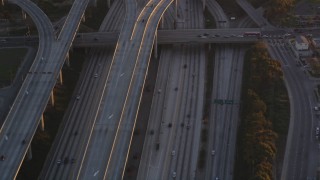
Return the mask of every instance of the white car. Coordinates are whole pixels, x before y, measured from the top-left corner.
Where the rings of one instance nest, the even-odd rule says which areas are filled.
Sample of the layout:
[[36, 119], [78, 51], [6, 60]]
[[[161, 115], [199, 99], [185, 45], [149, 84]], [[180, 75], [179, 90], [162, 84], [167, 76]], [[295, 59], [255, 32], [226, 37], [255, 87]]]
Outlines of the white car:
[[177, 177], [176, 176], [176, 172], [173, 172], [172, 175], [173, 178]]
[[175, 150], [173, 150], [171, 154], [173, 157], [175, 154]]

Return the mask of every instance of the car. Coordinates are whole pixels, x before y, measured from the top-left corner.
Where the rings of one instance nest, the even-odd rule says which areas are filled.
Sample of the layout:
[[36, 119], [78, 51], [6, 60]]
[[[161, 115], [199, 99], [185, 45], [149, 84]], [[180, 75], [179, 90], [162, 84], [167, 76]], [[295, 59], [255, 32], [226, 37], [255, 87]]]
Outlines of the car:
[[315, 106], [314, 109], [315, 111], [319, 111], [319, 107]]
[[320, 131], [319, 127], [316, 127], [316, 135], [319, 135]]
[[65, 163], [63, 164], [68, 164], [69, 162], [69, 158], [67, 157], [65, 157], [63, 162]]
[[215, 154], [215, 150], [212, 150], [211, 153], [212, 156], [216, 155]]
[[97, 78], [98, 76], [98, 74], [96, 72], [94, 75], [94, 78]]
[[171, 154], [173, 157], [175, 154], [175, 150], [173, 150]]
[[0, 158], [1, 161], [4, 161], [5, 160], [5, 156], [3, 155], [1, 155]]
[[172, 175], [173, 178], [177, 177], [176, 176], [176, 172], [173, 172]]
[[150, 130], [150, 135], [153, 135], [154, 134], [154, 130]]
[[80, 99], [80, 95], [77, 95], [76, 100], [79, 100]]
[[202, 34], [205, 36], [209, 36], [209, 34], [207, 33]]
[[25, 94], [28, 95], [30, 93], [27, 91], [25, 91]]
[[58, 159], [57, 162], [57, 164], [61, 164], [62, 160], [60, 159]]
[[216, 177], [215, 180], [219, 180], [219, 177]]

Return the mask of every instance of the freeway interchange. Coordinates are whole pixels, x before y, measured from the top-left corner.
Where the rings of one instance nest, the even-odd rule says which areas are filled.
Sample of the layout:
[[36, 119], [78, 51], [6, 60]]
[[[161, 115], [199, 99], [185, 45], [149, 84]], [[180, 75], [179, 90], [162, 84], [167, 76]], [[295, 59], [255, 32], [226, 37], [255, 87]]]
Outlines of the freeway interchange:
[[[130, 1], [132, 0], [114, 1], [98, 34], [76, 34], [89, 0], [75, 0], [61, 32], [55, 37], [50, 20], [33, 3], [20, 0], [9, 0], [24, 9], [36, 23], [39, 33], [39, 49], [33, 64], [1, 129], [0, 136], [0, 153], [6, 157], [0, 164], [3, 179], [11, 179], [15, 178], [29, 147], [40, 119], [72, 43], [82, 46], [94, 46], [109, 43], [105, 50], [91, 50], [91, 60], [76, 89], [75, 97], [64, 118], [65, 126], [60, 130], [40, 175], [40, 179], [123, 179], [128, 158], [135, 125], [150, 60], [160, 60], [151, 110], [139, 168], [137, 175], [138, 179], [218, 179], [233, 179], [233, 172], [237, 124], [239, 120], [239, 105], [227, 106], [213, 105], [210, 110], [209, 123], [209, 141], [207, 151], [206, 172], [197, 171], [200, 131], [201, 131], [205, 83], [206, 55], [204, 43], [227, 43], [223, 45], [215, 47], [215, 56], [207, 58], [214, 61], [214, 68], [212, 98], [219, 99], [240, 99], [243, 59], [245, 49], [235, 43], [250, 43], [260, 40], [255, 36], [243, 37], [244, 32], [263, 32], [260, 28], [253, 29], [243, 28], [251, 24], [244, 22], [239, 27], [230, 29], [228, 23], [219, 24], [216, 29], [208, 30], [204, 29], [202, 6], [199, 2], [182, 1], [175, 5], [173, 0]], [[318, 157], [316, 144], [310, 131], [317, 122], [312, 113], [312, 107], [315, 102], [314, 97], [302, 98], [305, 94], [310, 94], [313, 82], [299, 72], [290, 59], [294, 59], [283, 46], [272, 46], [274, 39], [264, 39], [272, 56], [282, 62], [287, 85], [291, 99], [291, 121], [281, 179], [300, 179], [315, 175]], [[210, 1], [207, 6], [216, 20], [227, 19], [218, 3]], [[249, 11], [254, 21], [264, 22], [261, 26], [270, 25], [251, 8], [243, 1], [237, 2]], [[165, 44], [158, 59], [151, 58], [152, 49], [157, 56], [156, 48], [157, 44]], [[178, 24], [175, 25], [176, 5], [179, 11]], [[169, 30], [157, 31], [158, 25]], [[311, 119], [307, 124], [303, 122], [304, 118]], [[306, 86], [301, 86], [296, 82], [304, 82]], [[219, 37], [213, 36], [219, 33]], [[153, 132], [151, 136], [148, 132]]]

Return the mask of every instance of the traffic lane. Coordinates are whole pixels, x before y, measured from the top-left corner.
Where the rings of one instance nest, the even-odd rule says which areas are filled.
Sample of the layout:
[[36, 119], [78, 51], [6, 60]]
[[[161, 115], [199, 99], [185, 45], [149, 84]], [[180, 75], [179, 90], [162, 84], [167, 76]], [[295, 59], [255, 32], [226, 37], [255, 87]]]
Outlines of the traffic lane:
[[[308, 159], [307, 156], [310, 156], [309, 150], [313, 151], [311, 147], [310, 149], [310, 145], [312, 148], [313, 141], [314, 135], [313, 137], [312, 130], [309, 129], [313, 129], [313, 123], [315, 120], [313, 115], [312, 105], [315, 104], [315, 99], [313, 94], [307, 92], [312, 92], [313, 90], [313, 86], [312, 84], [306, 75], [302, 74], [303, 73], [297, 68], [292, 68], [291, 71], [296, 72], [296, 71], [300, 71], [301, 72], [295, 73], [297, 77], [300, 77], [298, 81], [302, 82], [301, 87], [303, 93], [308, 95], [306, 99], [306, 111], [304, 111], [305, 115], [301, 119], [308, 117], [306, 118], [310, 120], [305, 123], [305, 128], [303, 131], [303, 145], [301, 158], [304, 161]], [[309, 174], [306, 172], [310, 169], [314, 169], [317, 167], [315, 166], [311, 166], [307, 163], [313, 161], [306, 161], [305, 165], [301, 166], [300, 173], [300, 177], [304, 177]], [[293, 58], [292, 55], [285, 51], [283, 47], [282, 48], [281, 46], [282, 50], [281, 52], [286, 55], [287, 59]], [[294, 61], [292, 61], [293, 65]]]
[[[293, 95], [293, 101], [295, 102], [299, 102], [298, 104], [294, 103], [295, 112], [298, 113], [294, 117], [293, 121], [291, 119], [291, 123], [295, 122], [300, 123], [302, 123], [302, 120], [306, 118], [309, 115], [304, 112], [308, 112], [311, 108], [306, 108], [309, 104], [310, 103], [306, 102], [300, 106], [301, 102], [305, 102], [305, 98], [301, 98], [301, 94], [305, 94], [300, 90], [304, 88], [302, 87], [304, 86], [299, 86], [300, 84], [293, 85], [297, 82], [303, 82], [304, 75], [300, 76], [300, 80], [299, 77], [295, 76], [298, 73], [293, 73], [288, 69], [290, 68], [283, 68], [284, 74], [288, 73], [292, 75], [288, 75], [284, 77], [289, 77], [287, 81], [290, 87], [290, 82], [292, 83], [291, 85], [296, 88], [296, 90], [298, 94], [297, 95]], [[301, 168], [302, 166], [299, 167], [301, 161], [302, 161], [301, 157], [304, 150], [300, 148], [298, 148], [302, 146], [300, 143], [305, 140], [301, 140], [305, 138], [304, 132], [300, 132], [301, 127], [305, 126], [307, 127], [309, 126], [304, 124], [302, 125], [293, 124], [295, 133], [292, 135], [297, 137], [293, 138], [298, 140], [298, 142], [294, 141], [292, 143], [292, 148], [290, 148], [290, 156], [289, 161], [295, 161], [291, 163], [288, 164], [292, 166], [291, 168], [290, 166], [291, 172], [289, 172], [291, 178], [297, 178], [297, 176], [301, 176]], [[291, 77], [296, 79], [291, 81], [289, 80]], [[295, 91], [291, 89], [292, 95]], [[279, 59], [283, 59], [280, 55]], [[296, 143], [300, 144], [301, 145], [296, 145]], [[297, 104], [300, 107], [296, 107]], [[297, 175], [293, 175], [294, 172]], [[290, 131], [289, 129], [289, 133], [290, 135]], [[297, 120], [294, 119], [297, 118]], [[297, 98], [296, 100], [294, 99]]]
[[[137, 53], [138, 60], [137, 58], [136, 62], [137, 70], [137, 74], [141, 76], [136, 79], [134, 78], [137, 77], [133, 75], [133, 78], [131, 82], [134, 84], [139, 84], [134, 88], [130, 88], [132, 86], [130, 82], [130, 84], [129, 90], [133, 90], [134, 91], [129, 91], [129, 93], [133, 92], [134, 95], [130, 96], [129, 95], [128, 104], [123, 107], [124, 113], [124, 117], [120, 117], [125, 119], [119, 121], [125, 125], [121, 126], [120, 127], [119, 132], [120, 130], [119, 137], [119, 138], [123, 138], [123, 140], [128, 142], [130, 140], [127, 136], [122, 133], [121, 132], [121, 127], [127, 127], [128, 125], [132, 123], [132, 119], [134, 119], [135, 119], [135, 113], [132, 113], [133, 117], [131, 115], [131, 119], [130, 117], [126, 118], [126, 107], [128, 106], [131, 108], [136, 109], [137, 101], [141, 95], [142, 87], [141, 85], [144, 81], [145, 73], [147, 65], [148, 65], [147, 60], [139, 60], [140, 50], [143, 49], [141, 53], [148, 53], [141, 56], [142, 59], [144, 58], [142, 57], [148, 56], [148, 60], [149, 58], [151, 53], [151, 49], [150, 48], [146, 50], [145, 48], [141, 48], [142, 44], [141, 44], [139, 48], [140, 49], [135, 49], [132, 51]], [[120, 149], [118, 150], [120, 151], [115, 151], [115, 153], [122, 152], [122, 154], [127, 152], [127, 148], [125, 148], [118, 138], [116, 138], [114, 143], [115, 147]], [[114, 163], [118, 163], [118, 170], [120, 166], [122, 166], [118, 159], [116, 162], [114, 159], [115, 154], [109, 158], [109, 160], [107, 168], [110, 167], [112, 168]], [[144, 27], [143, 20], [139, 23], [136, 23], [137, 27], [133, 30], [137, 30], [134, 32], [140, 32], [138, 31]], [[112, 177], [119, 176], [119, 174], [112, 174], [116, 171], [109, 171], [109, 174], [107, 174], [107, 177]], [[143, 34], [138, 34], [132, 38], [133, 40], [142, 36], [142, 40], [145, 36], [145, 32], [144, 30]], [[147, 10], [147, 14], [152, 12], [152, 10]], [[142, 12], [141, 17], [145, 16], [144, 12], [143, 14]], [[142, 70], [144, 73], [141, 73]], [[148, 38], [148, 34], [146, 37]], [[135, 55], [132, 57], [136, 57]], [[135, 71], [132, 73], [136, 73]], [[140, 96], [136, 95], [140, 94]], [[129, 113], [131, 113], [130, 110]], [[118, 135], [115, 136], [118, 137]], [[149, 47], [151, 46], [146, 46]], [[142, 61], [141, 63], [139, 62]]]
[[[111, 81], [110, 84], [114, 84], [114, 81], [112, 81], [114, 79], [116, 79], [116, 84], [118, 84], [117, 81], [118, 81], [118, 77], [114, 78], [112, 78], [111, 77]], [[113, 118], [113, 116], [116, 116], [113, 114], [110, 115], [110, 113], [105, 114], [110, 118], [108, 119]], [[120, 58], [122, 59], [121, 62], [122, 63], [124, 63], [124, 58]], [[125, 31], [127, 32], [123, 34], [128, 34], [129, 31]], [[113, 94], [117, 91], [113, 90]], [[120, 67], [121, 69], [121, 65], [120, 63]], [[126, 80], [127, 82], [129, 81], [127, 80]], [[111, 140], [112, 139], [108, 140], [111, 141]], [[127, 77], [129, 76], [124, 76]], [[125, 93], [120, 93], [123, 94]], [[123, 52], [122, 54], [124, 54]], [[120, 73], [122, 73], [121, 71]], [[123, 87], [122, 89], [124, 89]], [[90, 159], [92, 159], [91, 157]], [[120, 40], [120, 42], [121, 42], [121, 41]], [[116, 69], [116, 68], [115, 67], [115, 69]], [[111, 74], [112, 74], [112, 73], [111, 72]], [[109, 78], [109, 75], [108, 76]], [[117, 75], [116, 74], [116, 76], [117, 76]], [[123, 78], [122, 77], [122, 79], [123, 79]], [[112, 86], [111, 85], [111, 87], [112, 87]], [[112, 93], [112, 92], [111, 91], [111, 93]], [[107, 99], [108, 99], [108, 98], [107, 97]], [[122, 97], [122, 99], [123, 99], [123, 98]], [[113, 105], [114, 105], [114, 104], [113, 103]], [[118, 113], [117, 112], [117, 114], [118, 114]], [[117, 117], [115, 117], [115, 118], [116, 118]], [[99, 121], [99, 120], [98, 119], [98, 121]], [[102, 138], [101, 137], [101, 139], [102, 139]], [[107, 139], [108, 139], [108, 138], [107, 137]], [[89, 153], [90, 153], [90, 152], [89, 151]], [[93, 159], [94, 159], [94, 158], [93, 157]]]
[[[144, 147], [142, 152], [138, 174], [137, 179], [149, 179], [155, 175], [159, 170], [160, 162], [162, 158], [162, 150], [164, 145], [160, 143], [160, 137], [163, 132], [163, 128], [167, 128], [163, 124], [165, 120], [163, 115], [167, 110], [167, 106], [166, 89], [169, 82], [169, 79], [171, 72], [170, 60], [173, 55], [170, 48], [164, 46], [162, 53], [160, 54], [160, 58], [157, 77], [153, 97], [154, 101], [152, 103], [147, 131], [146, 139], [144, 143]], [[154, 131], [154, 135], [150, 134], [149, 136], [150, 131]], [[159, 148], [157, 148], [157, 142], [159, 142]]]
[[[126, 58], [121, 58], [120, 56], [120, 61], [121, 61], [118, 68], [117, 67], [113, 68], [115, 70], [120, 69], [119, 71], [114, 71], [114, 73], [110, 72], [111, 76], [115, 73], [115, 78], [109, 77], [109, 74], [107, 79], [111, 79], [109, 83], [110, 83], [110, 89], [108, 94], [107, 92], [107, 96], [106, 98], [108, 103], [107, 104], [103, 111], [107, 111], [111, 109], [107, 107], [111, 107], [116, 108], [115, 105], [119, 106], [117, 107], [123, 106], [124, 100], [127, 91], [126, 89], [128, 88], [122, 87], [127, 84], [128, 84], [130, 76], [125, 75], [127, 76], [120, 77], [123, 72], [121, 71], [121, 68], [123, 68], [124, 64], [131, 69], [135, 66], [130, 66], [128, 65], [128, 61], [123, 61], [128, 59]], [[103, 121], [105, 121], [103, 117], [108, 117], [108, 119], [112, 119], [116, 120], [120, 118], [120, 111], [116, 112], [118, 113], [113, 113], [115, 109], [109, 112], [103, 113], [102, 118], [101, 120], [101, 118], [97, 120], [97, 123], [103, 123]], [[94, 155], [98, 157], [99, 153], [100, 152], [92, 153], [91, 153], [90, 149], [95, 147], [94, 143], [92, 143], [92, 144], [88, 146], [89, 151], [86, 151], [90, 154], [85, 155], [91, 157], [86, 159], [90, 159], [91, 163], [95, 160], [100, 158], [94, 158]], [[104, 139], [109, 139], [108, 142], [110, 143], [104, 143], [110, 145], [105, 148], [108, 149], [107, 147], [111, 147], [111, 143], [113, 142], [113, 137], [115, 136], [116, 132], [112, 132], [112, 133], [111, 137], [107, 137]], [[110, 159], [110, 157], [109, 153], [112, 153], [112, 149], [111, 149], [107, 151], [103, 157], [106, 157], [103, 159]], [[133, 44], [128, 44], [128, 47], [130, 47], [130, 51], [132, 51], [132, 49], [136, 49], [137, 45], [136, 46], [134, 42]], [[99, 166], [97, 162], [93, 163], [100, 169], [105, 169], [103, 164], [99, 164]], [[122, 103], [111, 103], [111, 101], [114, 102], [116, 97], [117, 97], [117, 102], [119, 102], [119, 98], [123, 99]], [[94, 132], [92, 137], [90, 138], [96, 139], [96, 137], [103, 139], [103, 137], [99, 137], [94, 134], [96, 132]], [[120, 91], [115, 88], [117, 86], [121, 86]], [[86, 166], [80, 170], [83, 171], [82, 169], [86, 169], [88, 168], [85, 168], [90, 166]], [[129, 74], [129, 72], [133, 70], [126, 71], [123, 71], [126, 72]], [[121, 97], [117, 96], [114, 95], [118, 94], [122, 96]], [[127, 55], [127, 53], [122, 53], [123, 55]], [[101, 175], [105, 174], [106, 173], [102, 172]], [[118, 62], [115, 59], [114, 63]], [[119, 52], [123, 52], [120, 49]], [[111, 98], [110, 102], [108, 99], [110, 99]], [[107, 87], [107, 91], [108, 93], [108, 89]], [[120, 75], [117, 74], [121, 73]], [[91, 139], [90, 142], [92, 142]]]
[[[96, 68], [90, 71], [87, 82], [91, 83], [85, 86], [89, 89], [86, 91], [86, 95], [81, 96], [82, 102], [78, 102], [81, 105], [79, 109], [76, 109], [73, 121], [78, 121], [79, 124], [84, 124], [78, 130], [81, 134], [74, 136], [69, 136], [69, 140], [64, 142], [66, 144], [65, 151], [59, 151], [62, 153], [58, 157], [63, 160], [63, 157], [65, 157], [69, 160], [64, 168], [59, 169], [60, 175], [59, 179], [64, 179], [70, 176], [71, 173], [73, 177], [76, 177], [78, 170], [79, 165], [81, 161], [80, 161], [83, 155], [83, 151], [84, 147], [83, 146], [84, 142], [88, 139], [88, 132], [92, 126], [93, 120], [97, 112], [97, 111], [101, 96], [101, 90], [103, 86], [104, 78], [101, 67], [97, 64]], [[71, 126], [72, 130], [67, 130], [66, 133], [71, 132], [69, 131], [75, 130], [78, 126], [77, 124], [75, 128]], [[93, 74], [99, 74], [98, 78]], [[80, 90], [83, 91], [84, 89]]]

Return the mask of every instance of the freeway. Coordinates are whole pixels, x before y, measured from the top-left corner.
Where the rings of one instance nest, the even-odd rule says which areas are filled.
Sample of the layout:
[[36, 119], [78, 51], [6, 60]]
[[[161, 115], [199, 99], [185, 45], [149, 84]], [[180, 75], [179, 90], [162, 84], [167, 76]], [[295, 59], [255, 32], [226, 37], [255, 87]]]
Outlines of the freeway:
[[273, 27], [259, 12], [255, 9], [254, 8], [247, 0], [236, 0], [237, 4], [240, 5], [240, 6], [256, 24], [260, 27], [269, 28], [273, 28]]
[[319, 160], [318, 143], [315, 138], [315, 127], [320, 125], [311, 109], [316, 105], [316, 99], [313, 92], [316, 82], [308, 77], [304, 72], [306, 67], [301, 67], [296, 65], [298, 60], [292, 53], [284, 40], [274, 39], [270, 39], [268, 42], [269, 51], [273, 59], [277, 59], [281, 62], [282, 68], [290, 99], [290, 125], [287, 140], [285, 156], [282, 169], [281, 179], [307, 179], [316, 177], [316, 170]]
[[[213, 85], [211, 111], [210, 109], [209, 122], [209, 128], [207, 158], [206, 174], [205, 179], [213, 179], [217, 177], [221, 179], [232, 179], [235, 153], [236, 138], [237, 132], [237, 127], [239, 120], [239, 104], [241, 87], [242, 77], [242, 70], [244, 53], [244, 49], [236, 46], [225, 45], [223, 46], [216, 47]], [[217, 101], [222, 101], [222, 104], [215, 102]], [[227, 101], [231, 101], [231, 103], [226, 103]]]
[[[239, 105], [240, 95], [241, 89], [244, 49], [238, 46], [232, 45], [222, 45], [220, 46], [215, 46], [215, 52], [214, 57], [209, 57], [214, 59], [214, 71], [211, 96], [212, 101], [210, 104], [210, 110], [208, 120], [209, 125], [208, 130], [208, 145], [206, 149], [206, 157], [205, 175], [199, 175], [198, 179], [233, 179], [233, 173], [235, 152], [236, 138], [239, 120]], [[215, 19], [227, 19], [227, 17], [217, 3], [211, 5], [208, 2], [208, 9], [210, 12], [219, 12], [218, 14], [214, 13]], [[229, 24], [227, 23], [222, 24], [220, 23], [218, 27], [222, 27], [227, 28]], [[222, 104], [216, 103], [222, 100]], [[230, 103], [224, 103], [226, 102], [232, 102]]]
[[[53, 28], [48, 18], [34, 3], [21, 0], [10, 0], [9, 2], [19, 6], [34, 19], [34, 21], [38, 29], [39, 37], [39, 46], [37, 54], [33, 63], [30, 69], [30, 73], [26, 76], [24, 81], [11, 109], [1, 129], [0, 136], [0, 154], [4, 156], [5, 160], [0, 163], [1, 177], [5, 179], [13, 179], [17, 174], [18, 170], [20, 167], [23, 159], [30, 145], [30, 143], [40, 119], [42, 111], [45, 108], [48, 98], [44, 97], [41, 100], [33, 98], [33, 95], [42, 88], [41, 86], [48, 83], [47, 77], [53, 77], [53, 73], [46, 68], [47, 61], [49, 58], [53, 40], [54, 40]], [[31, 117], [36, 115], [37, 120], [27, 118], [26, 114], [20, 112], [22, 111], [28, 112]]]
[[[217, 1], [213, 0], [209, 0], [206, 5], [208, 10], [213, 17], [216, 23], [217, 30], [222, 30], [224, 28], [228, 28], [228, 31], [232, 29], [230, 29], [230, 24], [229, 19], [225, 14], [222, 8], [218, 3]], [[245, 30], [244, 32], [249, 32]], [[253, 30], [248, 30], [251, 31]]]
[[[229, 28], [227, 29], [188, 29], [166, 30], [158, 30], [157, 36], [157, 40], [158, 44], [188, 43], [252, 43], [260, 40], [253, 36], [243, 37], [242, 35], [246, 32], [256, 32], [262, 30], [259, 28]], [[117, 41], [119, 36], [119, 32], [115, 31], [111, 31], [109, 32], [83, 33], [78, 33], [75, 38], [73, 42], [73, 47], [102, 47], [106, 46], [115, 45]], [[33, 36], [31, 37], [21, 37], [2, 37], [2, 39], [6, 41], [0, 42], [0, 46], [20, 46], [21, 44], [26, 45], [34, 45], [38, 43], [38, 38]], [[268, 33], [272, 33], [274, 31], [268, 31]], [[208, 36], [203, 36], [203, 34], [208, 34]], [[222, 26], [226, 26], [223, 23]], [[261, 32], [264, 33], [264, 31]]]
[[[163, 46], [161, 53], [154, 95], [149, 119], [147, 132], [143, 150], [137, 179], [169, 179], [173, 178], [182, 179], [193, 179], [196, 175], [197, 164], [202, 113], [203, 109], [205, 65], [205, 48], [201, 45], [192, 45], [182, 44], [184, 45]], [[179, 31], [185, 28], [199, 28], [203, 27], [203, 17], [201, 4], [196, 1], [180, 1], [179, 6], [179, 22], [176, 26]], [[173, 14], [166, 14], [165, 19], [169, 21], [163, 23], [171, 28]], [[174, 13], [170, 8], [167, 12]]]
[[[157, 35], [158, 39], [157, 38], [158, 44], [186, 43], [250, 43], [258, 41], [257, 37], [251, 36], [243, 37], [244, 32], [255, 32], [261, 30], [258, 28], [234, 28], [232, 29], [192, 29], [170, 30], [159, 30]], [[94, 33], [78, 34], [73, 42], [75, 47], [100, 46], [112, 45], [116, 43], [117, 32], [102, 32], [98, 33]], [[204, 34], [208, 34], [208, 36], [204, 36]]]
[[[130, 83], [131, 75], [134, 65], [134, 55], [131, 59], [129, 54], [137, 44], [132, 40], [130, 40], [135, 27], [134, 25], [143, 26], [142, 21], [136, 21], [136, 5], [135, 1], [125, 0], [126, 14], [124, 22], [120, 32], [120, 36], [112, 59], [111, 66], [108, 72], [105, 84], [103, 96], [100, 100], [100, 106], [94, 120], [94, 124], [90, 131], [89, 140], [86, 142], [84, 155], [81, 160], [81, 164], [77, 173], [77, 178], [81, 177], [85, 179], [97, 179], [110, 178], [110, 176], [106, 175], [108, 168], [107, 169], [110, 157], [111, 159], [114, 141], [117, 137], [117, 134], [123, 107], [125, 102]], [[111, 172], [115, 174], [111, 179], [119, 179], [122, 175], [123, 171], [118, 171], [116, 172]], [[117, 158], [124, 158], [127, 156], [123, 155], [122, 156]], [[120, 167], [123, 168], [124, 164]]]
[[[21, 88], [1, 129], [0, 136], [0, 153], [6, 157], [4, 162], [0, 163], [0, 168], [4, 173], [1, 175], [6, 179], [12, 179], [16, 176], [19, 169], [28, 149], [42, 114], [47, 104], [53, 88], [60, 71], [64, 63], [64, 61], [76, 32], [89, 0], [76, 0], [73, 5], [62, 29], [58, 37], [59, 41], [54, 40], [52, 25], [46, 15], [35, 5], [31, 1], [13, 0], [9, 2], [18, 3], [34, 20], [37, 25], [40, 36], [40, 38], [45, 37], [42, 41], [47, 44], [42, 43], [39, 45], [39, 49], [45, 48], [45, 56], [37, 56], [35, 61], [31, 67], [29, 73], [25, 79]], [[49, 44], [49, 46], [44, 45]]]
[[[128, 31], [132, 30], [129, 39], [122, 38], [121, 33], [118, 43], [119, 50], [115, 52], [113, 63], [108, 78], [106, 91], [106, 95], [103, 99], [104, 106], [92, 130], [90, 141], [87, 146], [86, 151], [85, 163], [83, 167], [83, 175], [88, 175], [85, 173], [92, 169], [92, 164], [98, 169], [99, 173], [95, 175], [102, 177], [113, 179], [119, 179], [123, 177], [133, 131], [135, 124], [138, 107], [140, 102], [142, 89], [143, 87], [152, 47], [152, 45], [158, 23], [162, 14], [172, 1], [164, 0], [160, 1], [150, 1], [144, 7], [135, 22], [133, 29], [127, 28], [123, 28], [123, 38], [127, 36]], [[105, 150], [104, 152], [95, 151], [99, 146], [101, 141], [105, 142], [103, 146]], [[96, 131], [100, 128], [107, 129], [109, 133], [101, 135]], [[101, 162], [97, 166], [93, 161], [98, 158]], [[128, 25], [128, 23], [123, 24]]]
[[[85, 147], [88, 140], [90, 131], [94, 123], [94, 120], [98, 113], [100, 100], [103, 95], [108, 72], [110, 67], [113, 56], [114, 48], [101, 48], [90, 50], [87, 60], [76, 88], [75, 88], [72, 100], [65, 114], [62, 127], [59, 131], [48, 156], [44, 167], [41, 172], [40, 179], [75, 179], [78, 175], [79, 169], [81, 165]], [[98, 31], [119, 31], [122, 25], [124, 16], [124, 5], [122, 1], [116, 1], [111, 6]], [[93, 168], [92, 175], [96, 172]], [[102, 151], [105, 149], [98, 148]]]

